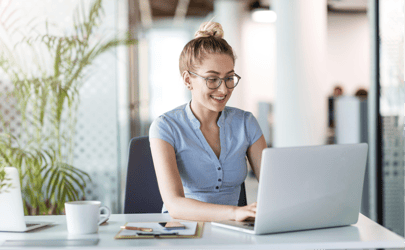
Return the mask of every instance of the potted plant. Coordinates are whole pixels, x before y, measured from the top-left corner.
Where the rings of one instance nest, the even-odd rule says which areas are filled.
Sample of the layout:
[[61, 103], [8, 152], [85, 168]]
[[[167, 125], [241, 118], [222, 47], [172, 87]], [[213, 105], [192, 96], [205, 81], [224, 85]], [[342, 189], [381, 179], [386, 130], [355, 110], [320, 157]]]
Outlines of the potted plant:
[[[5, 100], [16, 100], [16, 108], [21, 116], [21, 132], [18, 137], [10, 129], [4, 116], [0, 113], [0, 125], [4, 128], [0, 135], [0, 192], [8, 190], [4, 183], [4, 166], [14, 166], [19, 170], [26, 214], [59, 214], [63, 212], [65, 201], [83, 199], [86, 183], [90, 178], [86, 172], [72, 166], [73, 156], [73, 139], [75, 134], [76, 112], [80, 103], [79, 91], [83, 84], [95, 59], [101, 54], [115, 47], [122, 45], [134, 45], [137, 41], [128, 37], [116, 38], [116, 34], [100, 38], [98, 31], [103, 18], [102, 0], [94, 0], [86, 14], [83, 7], [77, 9], [73, 16], [74, 23], [72, 34], [58, 36], [50, 34], [47, 29], [46, 34], [37, 35], [30, 34], [22, 36], [16, 43], [12, 41], [19, 29], [11, 24], [1, 23], [9, 39], [8, 41], [0, 40], [0, 67], [10, 80], [13, 88], [9, 91], [0, 95]], [[30, 27], [30, 31], [35, 31], [35, 27]]]

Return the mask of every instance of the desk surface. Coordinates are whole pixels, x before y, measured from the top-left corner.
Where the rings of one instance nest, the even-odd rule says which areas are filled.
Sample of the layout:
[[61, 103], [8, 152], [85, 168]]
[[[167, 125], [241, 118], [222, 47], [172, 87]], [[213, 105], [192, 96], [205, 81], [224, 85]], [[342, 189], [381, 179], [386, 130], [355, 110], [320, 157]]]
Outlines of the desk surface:
[[[26, 233], [10, 233], [0, 232], [0, 249], [5, 240], [60, 239], [100, 239], [97, 248], [108, 248], [112, 249], [121, 248], [165, 249], [187, 249], [191, 248], [206, 249], [317, 249], [394, 248], [405, 248], [404, 238], [401, 237], [379, 225], [366, 217], [360, 214], [359, 220], [357, 224], [350, 226], [324, 229], [274, 234], [256, 236], [213, 226], [209, 223], [205, 223], [203, 235], [200, 239], [124, 239], [117, 240], [113, 239], [122, 226], [126, 222], [167, 221], [172, 220], [168, 214], [115, 214], [110, 217], [107, 225], [100, 226], [97, 234], [74, 236], [68, 235], [67, 230], [65, 216], [27, 216], [26, 221], [45, 221], [54, 222], [56, 225]], [[86, 249], [91, 249], [91, 247], [86, 247]]]

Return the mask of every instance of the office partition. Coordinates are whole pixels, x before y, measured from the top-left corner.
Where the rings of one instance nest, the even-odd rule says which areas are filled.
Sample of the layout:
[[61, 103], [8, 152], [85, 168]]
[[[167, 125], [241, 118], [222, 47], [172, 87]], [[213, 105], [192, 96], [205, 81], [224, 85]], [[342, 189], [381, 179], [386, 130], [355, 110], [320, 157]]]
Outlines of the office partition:
[[383, 225], [392, 230], [400, 235], [404, 236], [404, 138], [402, 135], [404, 120], [403, 121], [405, 95], [404, 94], [404, 28], [404, 1], [396, 0], [379, 1], [380, 16], [379, 20], [380, 30], [380, 82], [380, 104], [382, 143], [382, 160], [383, 200]]

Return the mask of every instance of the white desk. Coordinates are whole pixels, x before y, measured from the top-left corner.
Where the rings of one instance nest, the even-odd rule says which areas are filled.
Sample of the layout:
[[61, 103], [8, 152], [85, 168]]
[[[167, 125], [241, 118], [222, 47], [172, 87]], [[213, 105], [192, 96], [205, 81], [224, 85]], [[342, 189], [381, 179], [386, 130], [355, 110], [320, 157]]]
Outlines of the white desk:
[[353, 249], [358, 248], [362, 249], [379, 248], [405, 248], [404, 238], [403, 238], [388, 230], [360, 214], [359, 222], [352, 226], [315, 230], [301, 231], [297, 232], [273, 234], [258, 236], [243, 233], [213, 226], [209, 223], [205, 223], [202, 239], [126, 239], [114, 240], [113, 238], [119, 230], [120, 226], [127, 222], [162, 221], [171, 221], [169, 214], [115, 214], [111, 216], [107, 225], [100, 226], [98, 234], [74, 236], [68, 235], [66, 225], [65, 216], [27, 216], [26, 219], [32, 221], [49, 221], [57, 223], [54, 226], [28, 233], [10, 233], [0, 232], [0, 249], [5, 240], [42, 239], [95, 239], [99, 238], [99, 242], [97, 246], [83, 248], [85, 249], [102, 248], [115, 249], [119, 248], [134, 249], [138, 248], [147, 249], [257, 249]]

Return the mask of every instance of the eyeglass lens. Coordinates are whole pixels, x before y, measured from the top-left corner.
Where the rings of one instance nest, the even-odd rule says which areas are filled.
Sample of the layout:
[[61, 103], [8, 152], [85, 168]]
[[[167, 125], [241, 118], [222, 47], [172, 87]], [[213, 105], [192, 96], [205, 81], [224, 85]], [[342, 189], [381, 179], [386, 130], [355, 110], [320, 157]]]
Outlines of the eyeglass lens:
[[211, 89], [215, 89], [219, 87], [223, 80], [225, 80], [225, 84], [227, 88], [235, 88], [239, 81], [239, 78], [236, 76], [231, 76], [226, 78], [221, 81], [221, 79], [217, 77], [211, 77], [207, 78], [206, 83], [207, 81], [207, 87]]

